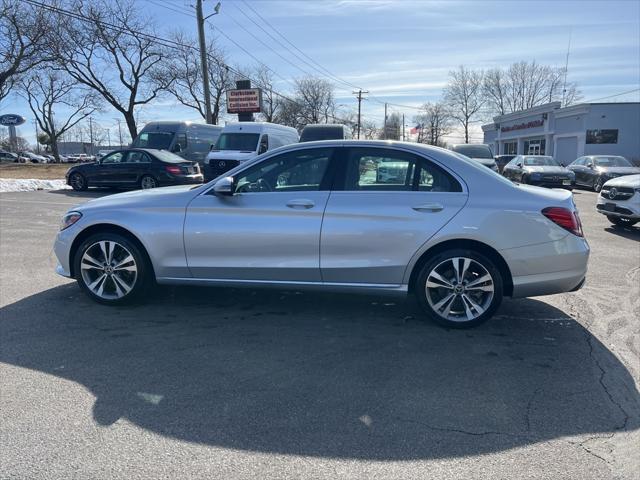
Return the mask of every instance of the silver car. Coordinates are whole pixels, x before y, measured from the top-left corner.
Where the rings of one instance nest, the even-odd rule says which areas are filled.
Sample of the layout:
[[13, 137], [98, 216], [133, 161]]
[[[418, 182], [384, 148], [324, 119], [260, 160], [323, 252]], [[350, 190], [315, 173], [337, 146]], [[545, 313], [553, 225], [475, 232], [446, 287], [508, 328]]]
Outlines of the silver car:
[[[299, 143], [265, 153], [203, 186], [181, 186], [123, 193], [89, 201], [65, 215], [54, 248], [59, 261], [57, 273], [75, 279], [91, 298], [103, 304], [118, 304], [141, 297], [154, 283], [189, 285], [264, 286], [394, 294], [415, 293], [427, 316], [447, 327], [468, 327], [480, 324], [494, 314], [504, 296], [525, 297], [578, 290], [584, 282], [589, 252], [571, 192], [515, 184], [476, 162], [448, 150], [416, 144], [375, 141], [334, 141]], [[404, 175], [380, 175], [390, 164]]]

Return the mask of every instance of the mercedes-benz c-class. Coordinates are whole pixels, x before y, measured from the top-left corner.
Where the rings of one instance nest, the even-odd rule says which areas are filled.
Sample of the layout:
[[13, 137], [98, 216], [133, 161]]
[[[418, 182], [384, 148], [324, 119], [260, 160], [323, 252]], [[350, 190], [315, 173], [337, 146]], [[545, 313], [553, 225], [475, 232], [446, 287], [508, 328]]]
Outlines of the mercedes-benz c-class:
[[242, 286], [365, 292], [371, 294], [415, 294], [428, 317], [448, 327], [476, 326], [492, 316], [504, 297], [526, 297], [578, 290], [584, 282], [589, 252], [575, 204], [569, 192], [516, 184], [462, 155], [436, 147], [397, 142], [336, 140], [295, 144], [267, 152], [204, 185], [171, 187], [117, 194], [90, 201], [66, 213], [54, 247], [59, 263], [57, 273], [75, 279], [88, 296], [103, 304], [118, 304], [141, 298], [154, 284]]

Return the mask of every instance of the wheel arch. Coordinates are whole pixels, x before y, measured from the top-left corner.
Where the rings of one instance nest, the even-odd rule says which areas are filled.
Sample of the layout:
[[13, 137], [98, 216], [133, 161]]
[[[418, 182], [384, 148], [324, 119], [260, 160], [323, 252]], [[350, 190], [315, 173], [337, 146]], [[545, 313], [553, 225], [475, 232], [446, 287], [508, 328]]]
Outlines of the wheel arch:
[[413, 291], [420, 271], [426, 262], [434, 255], [446, 250], [453, 249], [464, 249], [476, 251], [484, 255], [494, 261], [502, 276], [503, 282], [503, 296], [512, 296], [513, 292], [513, 281], [511, 272], [506, 262], [497, 250], [482, 242], [476, 240], [466, 239], [450, 239], [437, 244], [431, 247], [420, 256], [414, 265], [411, 272], [409, 280], [409, 292]]
[[74, 259], [77, 251], [83, 241], [92, 235], [98, 233], [117, 233], [127, 238], [134, 243], [135, 243], [145, 257], [147, 264], [151, 270], [152, 278], [155, 278], [154, 266], [144, 245], [137, 236], [125, 228], [114, 224], [104, 223], [100, 223], [89, 226], [80, 232], [73, 241], [69, 253], [69, 266], [71, 277], [75, 278], [75, 273], [74, 269], [75, 265]]

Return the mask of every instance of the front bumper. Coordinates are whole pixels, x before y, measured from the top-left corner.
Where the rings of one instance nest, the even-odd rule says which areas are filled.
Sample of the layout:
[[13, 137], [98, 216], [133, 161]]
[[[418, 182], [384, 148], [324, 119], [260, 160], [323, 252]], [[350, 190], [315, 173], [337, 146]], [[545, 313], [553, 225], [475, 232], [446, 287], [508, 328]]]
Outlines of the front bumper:
[[630, 219], [631, 220], [635, 220], [640, 219], [640, 194], [636, 194], [628, 200], [610, 200], [599, 195], [596, 206], [596, 210], [603, 215]]
[[574, 180], [570, 178], [550, 179], [545, 179], [544, 177], [539, 179], [533, 178], [529, 178], [528, 184], [535, 186], [550, 188], [556, 188], [573, 189], [575, 185]]
[[205, 163], [204, 168], [204, 173], [205, 181], [209, 181], [220, 176], [230, 170], [234, 168], [240, 164], [240, 161], [236, 160], [211, 159], [209, 163]]

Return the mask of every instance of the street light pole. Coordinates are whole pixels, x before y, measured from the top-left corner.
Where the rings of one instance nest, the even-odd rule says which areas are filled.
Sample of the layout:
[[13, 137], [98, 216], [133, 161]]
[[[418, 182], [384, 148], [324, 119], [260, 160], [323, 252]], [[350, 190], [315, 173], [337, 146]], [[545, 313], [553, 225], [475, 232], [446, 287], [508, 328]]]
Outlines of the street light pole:
[[198, 31], [200, 55], [202, 74], [206, 121], [207, 124], [212, 124], [213, 120], [211, 106], [211, 101], [207, 56], [205, 34], [204, 28], [205, 20], [210, 17], [219, 13], [220, 7], [220, 2], [217, 3], [214, 9], [214, 13], [206, 17], [203, 16], [203, 9], [202, 4], [203, 0], [196, 0], [196, 15]]

